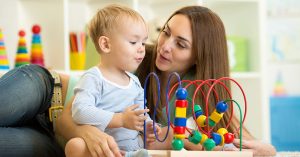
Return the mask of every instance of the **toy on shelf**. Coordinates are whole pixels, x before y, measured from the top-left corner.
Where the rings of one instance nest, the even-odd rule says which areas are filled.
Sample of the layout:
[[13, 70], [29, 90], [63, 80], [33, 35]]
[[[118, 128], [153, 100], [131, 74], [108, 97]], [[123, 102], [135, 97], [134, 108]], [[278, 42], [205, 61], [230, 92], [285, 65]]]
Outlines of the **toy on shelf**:
[[44, 66], [44, 60], [42, 48], [40, 32], [41, 32], [41, 29], [39, 25], [34, 25], [32, 28], [33, 37], [32, 35], [31, 53], [31, 62], [32, 64], [36, 64], [42, 66]]
[[30, 57], [27, 50], [26, 43], [25, 35], [25, 31], [21, 30], [20, 32], [19, 30], [19, 38], [17, 51], [15, 63], [15, 67], [18, 67], [23, 65], [31, 63], [30, 62]]
[[9, 64], [7, 56], [5, 47], [3, 34], [1, 28], [0, 31], [0, 69], [8, 70], [9, 68]]
[[71, 32], [69, 36], [70, 42], [70, 69], [73, 70], [83, 70], [85, 69], [86, 55], [86, 51], [85, 53], [86, 47], [86, 36], [84, 32], [80, 32], [76, 33], [77, 32]]
[[[234, 134], [238, 133], [241, 143], [242, 141], [242, 125], [246, 117], [247, 107], [247, 103], [245, 93], [239, 84], [231, 78], [225, 77], [219, 79], [199, 80], [192, 81], [190, 80], [181, 80], [179, 75], [176, 73], [171, 73], [168, 79], [168, 83], [166, 89], [166, 110], [168, 126], [167, 127], [167, 132], [163, 140], [159, 140], [155, 127], [152, 127], [157, 140], [163, 142], [166, 140], [170, 127], [173, 129], [173, 137], [172, 146], [173, 150], [181, 150], [184, 146], [183, 139], [186, 139], [195, 144], [201, 144], [204, 150], [211, 151], [217, 146], [224, 146], [224, 144], [229, 144], [233, 142], [234, 138]], [[234, 99], [233, 101], [229, 88], [225, 85], [231, 81], [235, 83], [241, 91], [244, 101], [244, 116], [243, 116], [241, 107]], [[157, 90], [158, 95], [155, 107], [152, 115], [153, 121], [153, 126], [155, 126], [155, 119], [158, 106], [158, 102], [160, 102], [160, 83], [157, 75], [152, 72], [146, 78], [144, 86], [144, 90], [145, 94], [144, 99], [144, 108], [146, 108], [146, 95], [147, 84], [150, 76], [153, 75], [156, 80], [158, 89]], [[233, 133], [228, 132], [227, 128], [228, 128], [233, 116], [233, 103], [235, 103], [239, 109], [240, 121], [240, 127]], [[171, 95], [176, 87], [175, 97], [176, 95], [175, 106], [175, 111], [174, 124], [170, 121], [169, 103]], [[187, 108], [191, 107], [193, 118], [198, 128], [191, 129], [186, 126], [187, 122]], [[225, 112], [230, 112], [229, 120], [226, 125], [226, 127], [215, 129], [214, 128], [221, 120]], [[226, 100], [219, 100], [218, 89], [219, 91], [222, 87], [228, 97]], [[173, 86], [169, 92], [170, 81], [172, 76], [176, 76], [178, 83]], [[192, 86], [196, 87], [195, 88], [192, 98], [189, 99], [187, 89]], [[212, 111], [209, 100], [213, 100], [216, 102], [215, 107]], [[146, 149], [146, 133], [144, 133], [144, 146]], [[204, 109], [197, 103], [202, 103], [198, 100], [202, 100]], [[189, 137], [186, 137], [185, 131], [189, 133]], [[240, 142], [240, 152], [242, 149], [242, 145]], [[211, 94], [215, 97], [210, 98]], [[186, 87], [182, 87], [184, 83]], [[209, 112], [209, 107], [211, 111], [213, 112]], [[192, 104], [188, 104], [189, 101]]]
[[273, 93], [274, 96], [286, 96], [287, 94], [284, 84], [283, 77], [281, 72], [278, 72], [274, 86]]

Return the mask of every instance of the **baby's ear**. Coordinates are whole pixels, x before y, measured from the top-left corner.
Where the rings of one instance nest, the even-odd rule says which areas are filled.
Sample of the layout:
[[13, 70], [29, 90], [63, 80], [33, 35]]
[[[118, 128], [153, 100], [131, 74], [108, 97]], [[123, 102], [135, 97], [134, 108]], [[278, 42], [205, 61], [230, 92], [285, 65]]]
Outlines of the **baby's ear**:
[[101, 51], [105, 53], [109, 53], [110, 51], [110, 39], [108, 37], [104, 36], [100, 36], [98, 42], [99, 47]]

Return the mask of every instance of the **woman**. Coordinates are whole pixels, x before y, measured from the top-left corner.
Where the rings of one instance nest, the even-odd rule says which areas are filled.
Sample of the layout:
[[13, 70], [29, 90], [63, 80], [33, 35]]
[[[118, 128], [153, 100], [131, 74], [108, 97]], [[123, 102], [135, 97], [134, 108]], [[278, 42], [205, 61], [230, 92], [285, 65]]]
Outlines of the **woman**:
[[[142, 84], [148, 74], [153, 71], [157, 73], [160, 79], [161, 85], [161, 97], [156, 118], [161, 123], [166, 124], [165, 104], [165, 88], [167, 85], [168, 77], [170, 73], [175, 72], [179, 73], [182, 79], [191, 80], [198, 80], [217, 79], [223, 77], [229, 76], [229, 66], [225, 30], [222, 21], [217, 15], [207, 8], [198, 6], [184, 7], [172, 14], [165, 24], [158, 38], [156, 47], [150, 57], [150, 63], [142, 63], [137, 71], [137, 74], [140, 79]], [[255, 155], [275, 155], [276, 151], [271, 145], [253, 141], [254, 137], [248, 132], [246, 128], [244, 128], [244, 139], [250, 140], [243, 142], [244, 148], [253, 149]], [[154, 107], [157, 95], [157, 86], [155, 78], [151, 80], [147, 87], [147, 95], [148, 107], [150, 111], [149, 115], [153, 115]], [[172, 138], [168, 138], [168, 144], [158, 142], [154, 145], [150, 145], [150, 149], [171, 149], [171, 144]], [[230, 117], [229, 112], [225, 112], [223, 117], [219, 124], [215, 128], [225, 127]], [[239, 127], [237, 119], [234, 117], [232, 122], [228, 129], [229, 132], [235, 132]], [[225, 90], [221, 88], [217, 90], [218, 94], [220, 100], [224, 100], [228, 97]], [[196, 146], [186, 141], [185, 142], [186, 149], [202, 149], [202, 147]], [[171, 105], [170, 113], [174, 113], [174, 106]], [[212, 105], [216, 104], [212, 98], [209, 103]], [[211, 106], [209, 112], [210, 114], [215, 107]], [[238, 145], [240, 140], [235, 140], [234, 144]], [[176, 83], [177, 79], [173, 79], [172, 86]], [[199, 102], [203, 110], [204, 109], [203, 102]], [[145, 68], [149, 64], [150, 66], [146, 72]], [[194, 93], [194, 91], [188, 89], [190, 93]], [[191, 117], [191, 110], [187, 112]], [[226, 83], [228, 88], [229, 86], [228, 81]], [[228, 148], [228, 150], [235, 149], [233, 148]]]

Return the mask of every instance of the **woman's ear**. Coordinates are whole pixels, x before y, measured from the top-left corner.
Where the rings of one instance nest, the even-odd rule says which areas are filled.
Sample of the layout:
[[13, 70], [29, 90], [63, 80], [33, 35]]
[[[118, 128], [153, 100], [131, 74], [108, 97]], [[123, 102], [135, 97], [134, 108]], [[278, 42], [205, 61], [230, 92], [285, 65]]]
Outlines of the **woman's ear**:
[[110, 41], [108, 37], [104, 36], [100, 36], [98, 42], [100, 50], [105, 53], [109, 53], [111, 49], [110, 48]]

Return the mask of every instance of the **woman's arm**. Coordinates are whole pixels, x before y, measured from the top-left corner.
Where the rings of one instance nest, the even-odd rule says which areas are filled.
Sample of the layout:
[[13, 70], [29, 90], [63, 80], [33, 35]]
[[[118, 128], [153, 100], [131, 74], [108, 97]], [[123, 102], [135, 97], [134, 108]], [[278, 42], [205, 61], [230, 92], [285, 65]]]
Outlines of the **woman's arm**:
[[60, 117], [58, 117], [56, 125], [56, 133], [57, 133], [61, 135], [66, 139], [68, 140], [75, 137], [79, 137], [83, 138], [86, 143], [89, 150], [93, 157], [101, 156], [112, 157], [114, 156], [121, 157], [121, 155], [118, 147], [114, 139], [114, 138], [94, 127], [89, 125], [78, 125], [73, 122], [71, 114], [71, 109], [73, 98], [71, 102], [65, 107]]

